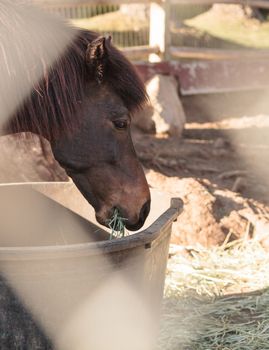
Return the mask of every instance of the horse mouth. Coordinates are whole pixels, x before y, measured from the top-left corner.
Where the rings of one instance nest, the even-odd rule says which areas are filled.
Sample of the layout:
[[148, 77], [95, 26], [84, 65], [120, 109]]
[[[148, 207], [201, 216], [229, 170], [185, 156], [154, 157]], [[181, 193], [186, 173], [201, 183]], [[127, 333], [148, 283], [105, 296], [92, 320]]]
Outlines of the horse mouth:
[[148, 200], [142, 207], [140, 211], [139, 215], [135, 221], [133, 220], [128, 219], [128, 216], [125, 210], [118, 206], [112, 208], [105, 214], [107, 215], [100, 215], [105, 213], [96, 213], [96, 219], [100, 224], [117, 231], [119, 227], [123, 227], [123, 226], [128, 230], [132, 231], [136, 231], [138, 230], [143, 226], [148, 215], [150, 210], [150, 200]]
[[[140, 229], [143, 226], [144, 222], [140, 222], [133, 224], [131, 224], [126, 221], [124, 224], [125, 228], [128, 230], [132, 231], [136, 231]], [[111, 229], [110, 223], [111, 219], [106, 220], [98, 219], [98, 217], [96, 217], [98, 223], [106, 227]]]
[[126, 223], [125, 228], [126, 226], [126, 229], [131, 231], [135, 231], [139, 230], [143, 225], [145, 223], [140, 221], [135, 224], [130, 224]]
[[128, 230], [135, 231], [139, 230], [144, 224], [147, 218], [150, 211], [150, 206], [151, 202], [150, 199], [145, 202], [140, 211], [138, 221], [135, 223], [126, 222], [126, 227]]

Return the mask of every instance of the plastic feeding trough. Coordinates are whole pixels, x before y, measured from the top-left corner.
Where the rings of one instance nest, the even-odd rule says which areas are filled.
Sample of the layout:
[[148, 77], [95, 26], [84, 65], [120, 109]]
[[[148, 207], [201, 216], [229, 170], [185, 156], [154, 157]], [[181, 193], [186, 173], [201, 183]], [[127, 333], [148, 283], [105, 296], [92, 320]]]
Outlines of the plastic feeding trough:
[[1, 270], [0, 291], [0, 349], [34, 349], [111, 350], [115, 349], [142, 350], [153, 349], [162, 298], [172, 222], [177, 218], [182, 208], [182, 201], [173, 198], [170, 205], [165, 197], [152, 192], [153, 206], [151, 216], [142, 231], [117, 239], [110, 240], [110, 233], [94, 221], [94, 212], [72, 183], [33, 183], [33, 184], [0, 185], [0, 211], [1, 215], [0, 238], [0, 266]]

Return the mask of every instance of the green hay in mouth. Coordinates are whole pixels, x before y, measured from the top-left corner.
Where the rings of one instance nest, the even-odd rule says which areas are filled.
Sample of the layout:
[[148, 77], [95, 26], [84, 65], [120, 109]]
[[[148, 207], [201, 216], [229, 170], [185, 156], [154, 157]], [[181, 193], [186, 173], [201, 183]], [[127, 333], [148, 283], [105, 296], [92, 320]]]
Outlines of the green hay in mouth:
[[128, 235], [128, 231], [125, 228], [125, 221], [127, 221], [127, 219], [120, 216], [119, 212], [117, 208], [115, 208], [114, 211], [113, 215], [110, 220], [109, 219], [108, 225], [111, 230], [110, 236], [110, 240], [114, 238], [121, 238], [127, 235]]

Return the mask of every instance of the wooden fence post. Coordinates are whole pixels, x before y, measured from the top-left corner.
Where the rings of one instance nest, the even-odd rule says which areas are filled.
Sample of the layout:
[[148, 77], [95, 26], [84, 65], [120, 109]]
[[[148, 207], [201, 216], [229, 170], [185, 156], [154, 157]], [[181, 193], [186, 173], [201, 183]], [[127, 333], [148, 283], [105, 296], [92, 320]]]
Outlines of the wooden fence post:
[[150, 5], [150, 24], [149, 43], [150, 47], [154, 47], [158, 46], [160, 50], [160, 54], [156, 54], [154, 53], [149, 55], [149, 62], [158, 62], [162, 60], [162, 59], [167, 60], [170, 58], [169, 52], [170, 42], [170, 0], [163, 0], [161, 3], [153, 2]]

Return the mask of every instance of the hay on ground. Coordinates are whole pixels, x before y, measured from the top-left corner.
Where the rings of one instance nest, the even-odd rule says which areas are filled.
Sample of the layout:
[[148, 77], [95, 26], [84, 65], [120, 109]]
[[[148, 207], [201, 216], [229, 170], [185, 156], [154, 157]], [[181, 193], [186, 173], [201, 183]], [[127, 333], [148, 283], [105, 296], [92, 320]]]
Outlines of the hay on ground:
[[169, 260], [163, 309], [163, 315], [158, 346], [159, 350], [265, 350], [269, 348], [269, 255], [259, 242], [254, 240], [249, 241], [241, 240], [210, 249], [182, 248], [173, 246], [171, 256]]

